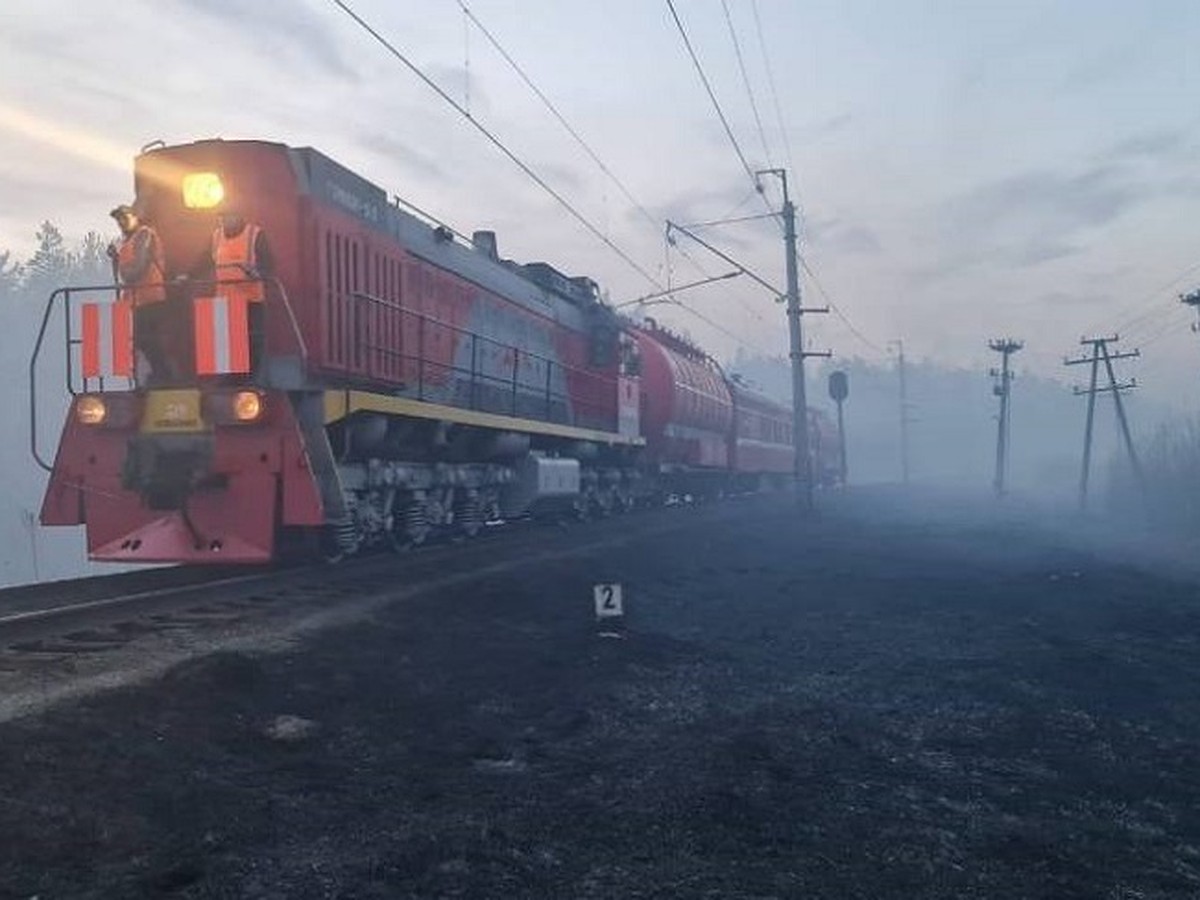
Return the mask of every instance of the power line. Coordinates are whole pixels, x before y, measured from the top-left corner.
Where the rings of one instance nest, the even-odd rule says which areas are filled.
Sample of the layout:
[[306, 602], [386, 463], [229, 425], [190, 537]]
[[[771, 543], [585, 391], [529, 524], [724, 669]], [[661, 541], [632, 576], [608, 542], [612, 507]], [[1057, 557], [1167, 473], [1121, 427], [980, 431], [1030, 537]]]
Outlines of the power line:
[[[1127, 331], [1134, 324], [1146, 317], [1158, 314], [1158, 309], [1166, 301], [1161, 301], [1152, 305], [1150, 309], [1142, 309], [1143, 305], [1154, 299], [1161, 293], [1171, 288], [1186, 277], [1200, 269], [1200, 262], [1196, 262], [1187, 266], [1169, 280], [1138, 298], [1118, 311], [1115, 325]], [[1137, 313], [1131, 318], [1127, 318], [1131, 313]], [[1170, 298], [1172, 305], [1175, 298]]]
[[722, 0], [722, 6], [725, 18], [734, 48], [739, 68], [756, 125], [768, 167], [774, 167], [765, 133], [752, 87], [744, 61], [740, 44], [732, 18], [727, 0]]
[[779, 213], [772, 212], [760, 214], [729, 218], [724, 218], [694, 223], [688, 223], [683, 226], [693, 229], [713, 227], [725, 225], [736, 224], [778, 217]]
[[657, 279], [609, 238], [534, 170], [511, 150], [495, 135], [471, 115], [468, 111], [355, 11], [343, 0], [329, 0], [334, 4], [472, 125], [532, 180], [570, 213], [577, 221], [625, 262], [652, 284], [661, 287]]
[[1183, 316], [1173, 316], [1156, 330], [1143, 338], [1139, 339], [1139, 343], [1143, 349], [1148, 346], [1152, 345], [1165, 338], [1178, 333], [1179, 327], [1186, 322], [1186, 319], [1191, 318], [1190, 313], [1185, 312]]
[[[502, 141], [476, 119], [461, 105], [343, 0], [330, 0], [336, 6], [471, 124], [524, 173], [561, 205], [592, 234], [655, 287], [662, 288], [663, 284], [604, 234], [534, 170], [505, 145]], [[767, 353], [761, 346], [745, 339], [680, 301], [675, 300], [674, 304], [739, 343]], [[704, 268], [692, 261], [704, 273]]]
[[739, 343], [752, 348], [767, 355], [771, 352], [756, 342], [749, 341], [721, 325], [706, 315], [676, 299], [672, 299], [671, 304], [678, 307]]
[[756, 185], [756, 189], [761, 194], [757, 179], [752, 168], [746, 158], [714, 91], [693, 47], [687, 32], [676, 10], [673, 0], [666, 0], [669, 10], [695, 68], [741, 164], [751, 182]]
[[626, 198], [657, 231], [661, 224], [654, 217], [632, 194], [625, 184], [604, 162], [580, 133], [576, 130], [555, 105], [500, 43], [492, 33], [469, 8], [463, 0], [455, 0], [463, 12], [479, 30], [492, 46], [589, 157], [605, 176], [610, 179]]
[[855, 336], [864, 344], [879, 353], [886, 355], [887, 351], [881, 346], [864, 335], [832, 299], [805, 258], [801, 257], [801, 264], [804, 270], [809, 276], [821, 297], [834, 313], [851, 332]]
[[[469, 7], [464, 0], [456, 0], [465, 17], [476, 26], [492, 46], [582, 149], [599, 169], [618, 189], [656, 231], [660, 228], [661, 224], [633, 194], [625, 184], [610, 168], [556, 106]], [[709, 274], [687, 251], [681, 250], [681, 255], [708, 278]]]
[[771, 96], [778, 125], [783, 141], [789, 169], [796, 172], [793, 160], [789, 136], [784, 124], [772, 69], [763, 34], [757, 0], [752, 0], [752, 7], [759, 45], [763, 58], [768, 80], [769, 92]]

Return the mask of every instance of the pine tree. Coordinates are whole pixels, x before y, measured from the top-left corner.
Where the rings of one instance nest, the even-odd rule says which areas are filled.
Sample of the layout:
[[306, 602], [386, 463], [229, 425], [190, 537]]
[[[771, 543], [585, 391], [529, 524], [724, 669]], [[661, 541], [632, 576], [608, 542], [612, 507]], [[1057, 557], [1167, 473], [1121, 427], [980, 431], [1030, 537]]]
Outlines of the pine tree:
[[35, 235], [39, 244], [26, 266], [26, 285], [35, 293], [43, 292], [62, 282], [70, 270], [70, 257], [60, 230], [48, 220], [43, 222]]
[[97, 231], [89, 231], [82, 240], [75, 251], [70, 254], [71, 269], [70, 280], [75, 283], [95, 285], [109, 282], [112, 277], [110, 261], [106, 252], [107, 243]]
[[0, 303], [9, 304], [21, 290], [24, 275], [23, 266], [18, 262], [11, 262], [11, 251], [1, 251], [0, 256]]

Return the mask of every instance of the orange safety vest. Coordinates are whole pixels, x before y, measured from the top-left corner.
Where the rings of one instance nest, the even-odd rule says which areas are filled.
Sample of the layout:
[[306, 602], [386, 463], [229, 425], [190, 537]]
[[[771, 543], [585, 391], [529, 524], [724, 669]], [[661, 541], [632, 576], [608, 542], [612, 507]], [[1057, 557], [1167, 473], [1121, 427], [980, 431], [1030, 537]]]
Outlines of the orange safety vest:
[[139, 235], [146, 231], [150, 243], [151, 263], [142, 278], [136, 282], [122, 284], [120, 299], [134, 306], [145, 305], [161, 302], [166, 299], [165, 282], [165, 261], [161, 242], [155, 230], [147, 225], [140, 225], [133, 233], [125, 237], [118, 249], [118, 273], [124, 272], [136, 263], [136, 246]]
[[232, 301], [259, 302], [263, 300], [263, 288], [260, 282], [248, 280], [253, 277], [247, 272], [257, 270], [256, 245], [261, 230], [257, 225], [246, 224], [240, 233], [233, 237], [227, 237], [220, 226], [214, 232], [212, 242], [212, 256], [220, 293]]

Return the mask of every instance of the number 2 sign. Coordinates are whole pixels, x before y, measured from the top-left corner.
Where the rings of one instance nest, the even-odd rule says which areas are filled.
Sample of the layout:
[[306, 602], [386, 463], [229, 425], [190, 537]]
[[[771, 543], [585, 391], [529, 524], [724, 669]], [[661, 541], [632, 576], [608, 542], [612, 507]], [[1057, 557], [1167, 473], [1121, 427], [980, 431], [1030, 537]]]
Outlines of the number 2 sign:
[[595, 614], [598, 619], [613, 618], [623, 616], [622, 586], [618, 583], [595, 584], [594, 591]]

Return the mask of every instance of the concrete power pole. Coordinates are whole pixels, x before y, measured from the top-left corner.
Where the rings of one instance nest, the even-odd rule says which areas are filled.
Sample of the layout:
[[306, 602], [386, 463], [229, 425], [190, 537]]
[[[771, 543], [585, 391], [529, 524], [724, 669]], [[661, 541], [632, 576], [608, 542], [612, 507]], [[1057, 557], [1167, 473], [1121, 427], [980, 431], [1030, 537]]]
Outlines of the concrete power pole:
[[1011, 426], [1011, 411], [1010, 398], [1012, 375], [1009, 364], [1010, 356], [1023, 348], [1023, 342], [1009, 338], [993, 340], [989, 342], [989, 348], [1002, 355], [1002, 364], [999, 370], [993, 368], [989, 373], [998, 380], [992, 391], [1000, 400], [997, 437], [994, 488], [997, 498], [1004, 495], [1008, 461], [1008, 448]]
[[[1120, 359], [1140, 357], [1140, 350], [1115, 353], [1109, 351], [1109, 344], [1118, 342], [1119, 337], [1114, 335], [1106, 338], [1081, 338], [1080, 345], [1091, 347], [1091, 355], [1072, 359], [1065, 359], [1064, 364], [1068, 366], [1090, 364], [1089, 388], [1074, 387], [1073, 391], [1076, 396], [1086, 395], [1088, 399], [1084, 447], [1079, 488], [1079, 508], [1085, 512], [1087, 505], [1096, 395], [1102, 393], [1112, 394], [1122, 436], [1130, 463], [1140, 489], [1144, 492], [1145, 487], [1142, 469], [1131, 436], [1121, 394], [1136, 387], [1135, 378], [1120, 384], [1116, 379], [1112, 362]], [[1098, 386], [1099, 370], [1102, 363], [1109, 383], [1105, 386]]]
[[787, 284], [786, 305], [789, 327], [792, 379], [794, 474], [797, 499], [802, 509], [807, 511], [813, 508], [813, 479], [808, 422], [804, 359], [809, 356], [830, 357], [830, 352], [806, 352], [804, 348], [801, 318], [805, 312], [825, 312], [825, 309], [804, 309], [801, 305], [798, 266], [797, 234], [795, 223], [795, 209], [789, 194], [786, 169], [767, 169], [756, 172], [756, 176], [771, 174], [780, 178], [782, 184], [785, 257]]
[[909, 453], [909, 434], [908, 427], [911, 422], [909, 414], [910, 406], [907, 399], [906, 368], [903, 340], [897, 339], [888, 343], [896, 345], [898, 352], [899, 397], [899, 418], [901, 445], [900, 450], [900, 456], [903, 484], [908, 485], [910, 480]]
[[[1181, 302], [1200, 312], [1200, 287], [1187, 294], [1181, 294], [1179, 298]], [[1200, 326], [1196, 322], [1192, 326], [1192, 331], [1200, 331]]]

